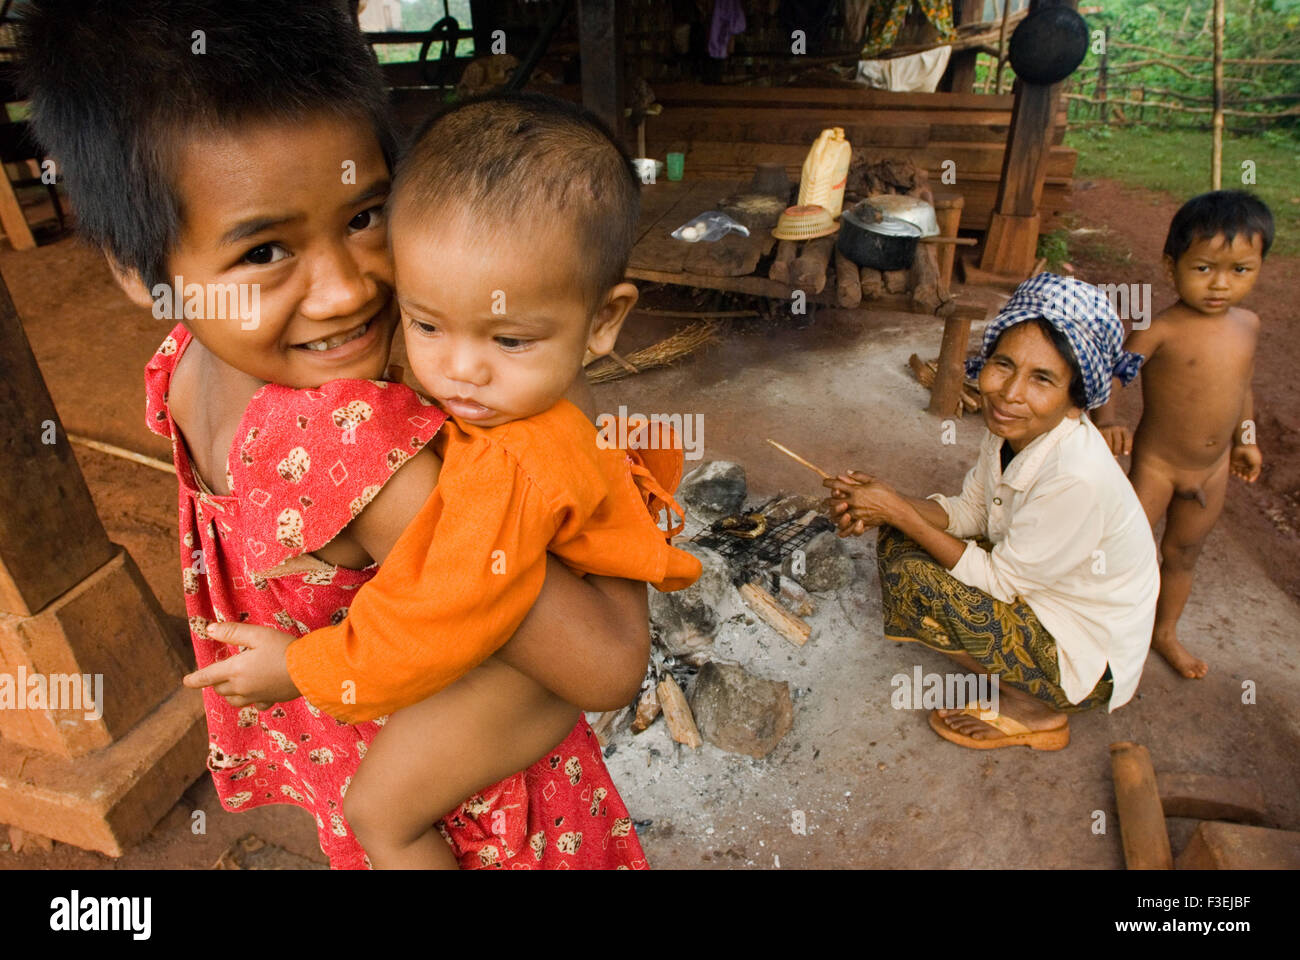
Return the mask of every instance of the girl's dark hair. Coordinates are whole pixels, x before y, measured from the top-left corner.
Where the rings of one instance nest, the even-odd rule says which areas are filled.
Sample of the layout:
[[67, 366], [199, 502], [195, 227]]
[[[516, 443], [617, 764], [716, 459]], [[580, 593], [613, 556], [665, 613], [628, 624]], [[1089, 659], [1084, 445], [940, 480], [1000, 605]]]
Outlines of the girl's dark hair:
[[[1046, 319], [1039, 318], [1032, 320], [1027, 320], [1022, 323], [1035, 324], [1051, 342], [1066, 364], [1070, 372], [1069, 395], [1071, 402], [1081, 410], [1087, 410], [1087, 399], [1080, 367], [1075, 357], [1073, 349], [1065, 335]], [[995, 352], [1003, 337], [1011, 330], [1023, 324], [1018, 323], [1007, 328], [1000, 333], [989, 354]]]
[[382, 74], [342, 0], [32, 0], [20, 6], [21, 89], [31, 99], [33, 131], [62, 174], [83, 235], [126, 269], [136, 271], [149, 287], [166, 279], [166, 262], [179, 236], [183, 214], [175, 187], [174, 162], [180, 145], [192, 133], [230, 131], [248, 123], [296, 119], [322, 112], [370, 124], [391, 168], [397, 154]]
[[1206, 192], [1189, 200], [1177, 211], [1170, 225], [1163, 252], [1176, 263], [1185, 251], [1197, 240], [1213, 238], [1221, 232], [1229, 245], [1240, 232], [1251, 242], [1256, 235], [1262, 235], [1262, 255], [1267, 255], [1274, 237], [1274, 219], [1267, 205], [1249, 192], [1238, 190]]

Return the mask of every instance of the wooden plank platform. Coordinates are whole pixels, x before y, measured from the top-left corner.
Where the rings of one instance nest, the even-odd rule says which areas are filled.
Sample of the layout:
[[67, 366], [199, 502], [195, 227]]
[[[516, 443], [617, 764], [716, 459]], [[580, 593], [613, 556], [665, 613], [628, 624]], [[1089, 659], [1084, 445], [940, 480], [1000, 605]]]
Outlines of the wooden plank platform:
[[[718, 208], [721, 200], [744, 189], [745, 182], [733, 180], [685, 180], [680, 182], [662, 181], [642, 186], [642, 214], [638, 229], [638, 240], [631, 255], [627, 276], [635, 280], [689, 286], [789, 301], [796, 286], [753, 273], [730, 276], [708, 274], [692, 269], [692, 259], [704, 253], [702, 244], [690, 244], [671, 238], [671, 232], [699, 213]], [[910, 294], [886, 294], [862, 302], [860, 309], [913, 313]], [[758, 250], [760, 258], [770, 252], [775, 243], [772, 237], [752, 236], [747, 239], [734, 235], [735, 245]], [[808, 302], [828, 306], [837, 306], [835, 284], [828, 283], [820, 293], [805, 291]], [[959, 305], [952, 316], [969, 319], [983, 319], [985, 312], [983, 308]]]

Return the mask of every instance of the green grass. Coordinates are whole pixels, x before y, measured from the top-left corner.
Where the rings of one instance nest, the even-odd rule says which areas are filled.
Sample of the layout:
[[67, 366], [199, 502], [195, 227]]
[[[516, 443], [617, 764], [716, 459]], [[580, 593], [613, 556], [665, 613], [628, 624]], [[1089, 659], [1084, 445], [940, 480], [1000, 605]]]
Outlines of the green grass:
[[[1182, 201], [1210, 189], [1211, 134], [1207, 131], [1161, 129], [1139, 126], [1070, 128], [1065, 143], [1079, 152], [1074, 178], [1103, 177], [1169, 194]], [[1275, 217], [1276, 234], [1272, 252], [1300, 256], [1300, 143], [1274, 131], [1259, 136], [1225, 136], [1223, 148], [1223, 189], [1241, 188], [1255, 193], [1269, 205]], [[1241, 183], [1244, 160], [1254, 161], [1255, 184]]]

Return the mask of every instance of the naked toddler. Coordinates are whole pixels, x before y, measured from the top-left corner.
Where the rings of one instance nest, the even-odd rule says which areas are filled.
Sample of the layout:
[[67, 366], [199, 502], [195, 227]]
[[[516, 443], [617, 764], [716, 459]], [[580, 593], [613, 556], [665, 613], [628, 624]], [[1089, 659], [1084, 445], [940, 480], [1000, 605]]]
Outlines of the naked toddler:
[[1167, 521], [1161, 545], [1161, 587], [1151, 645], [1185, 678], [1202, 678], [1209, 666], [1182, 646], [1177, 637], [1177, 623], [1189, 595], [1195, 562], [1223, 507], [1230, 472], [1251, 484], [1261, 475], [1262, 457], [1255, 440], [1255, 417], [1251, 385], [1260, 321], [1255, 313], [1239, 306], [1255, 284], [1274, 235], [1273, 217], [1263, 202], [1245, 191], [1214, 191], [1190, 199], [1172, 219], [1162, 260], [1180, 299], [1154, 318], [1149, 328], [1130, 332], [1125, 348], [1146, 357], [1142, 369], [1143, 413], [1134, 436], [1104, 407], [1095, 420], [1116, 454], [1132, 452], [1130, 478], [1153, 528], [1163, 514]]

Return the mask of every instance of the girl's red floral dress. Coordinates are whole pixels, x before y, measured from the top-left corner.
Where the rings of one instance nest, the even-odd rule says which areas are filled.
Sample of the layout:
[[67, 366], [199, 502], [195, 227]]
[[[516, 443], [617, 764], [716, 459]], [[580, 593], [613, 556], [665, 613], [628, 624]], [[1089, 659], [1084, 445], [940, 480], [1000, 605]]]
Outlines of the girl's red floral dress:
[[[170, 377], [191, 338], [178, 324], [146, 367], [148, 426], [171, 441], [178, 480], [183, 587], [191, 633], [199, 668], [237, 652], [206, 635], [211, 621], [249, 622], [302, 634], [345, 618], [353, 593], [373, 575], [377, 566], [354, 570], [328, 564], [310, 555], [346, 527], [398, 468], [436, 434], [446, 415], [404, 386], [377, 381], [337, 380], [308, 391], [268, 384], [253, 397], [243, 415], [226, 467], [230, 496], [212, 495], [194, 472], [167, 405]], [[569, 736], [536, 765], [469, 799], [440, 823], [465, 868], [567, 869], [647, 868], [646, 862], [626, 808], [611, 779], [590, 726], [581, 718]], [[335, 869], [365, 869], [369, 863], [342, 815], [342, 801], [354, 773], [383, 720], [353, 726], [329, 717], [302, 698], [260, 712], [254, 707], [234, 708], [209, 688], [203, 691], [209, 731], [209, 766], [222, 805], [232, 812], [272, 803], [293, 803], [315, 814], [321, 846]]]

